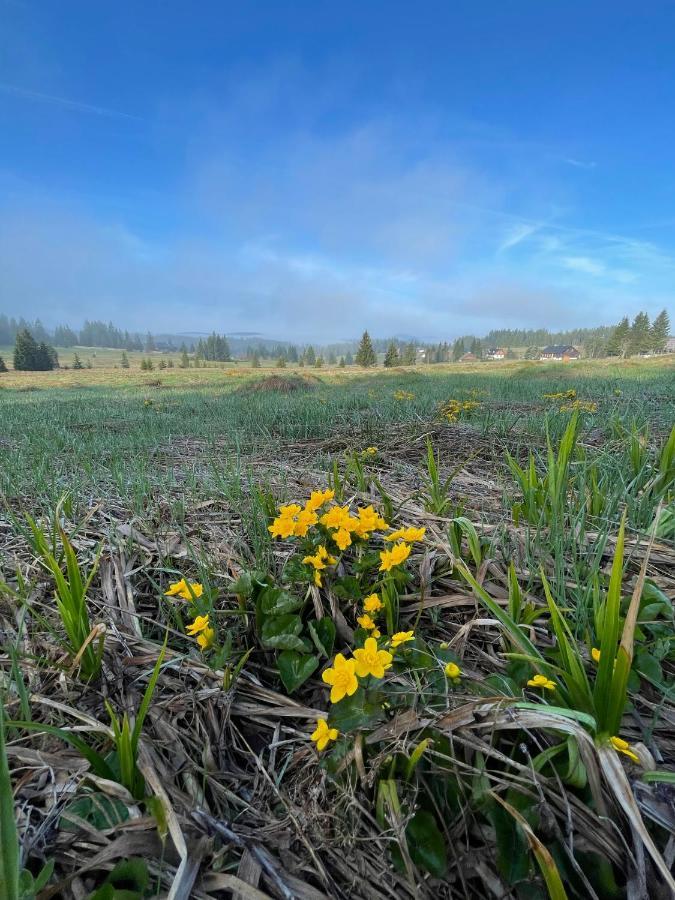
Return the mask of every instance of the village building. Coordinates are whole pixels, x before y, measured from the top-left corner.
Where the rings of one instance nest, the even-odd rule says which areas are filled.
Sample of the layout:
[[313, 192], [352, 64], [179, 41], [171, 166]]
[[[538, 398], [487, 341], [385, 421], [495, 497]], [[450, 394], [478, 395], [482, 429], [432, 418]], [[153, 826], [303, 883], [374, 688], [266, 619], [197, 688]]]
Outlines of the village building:
[[486, 351], [485, 358], [491, 360], [502, 360], [506, 358], [507, 350], [504, 348], [490, 348]]
[[581, 353], [574, 347], [570, 345], [549, 345], [542, 350], [540, 356], [540, 360], [553, 361], [566, 361], [578, 359]]

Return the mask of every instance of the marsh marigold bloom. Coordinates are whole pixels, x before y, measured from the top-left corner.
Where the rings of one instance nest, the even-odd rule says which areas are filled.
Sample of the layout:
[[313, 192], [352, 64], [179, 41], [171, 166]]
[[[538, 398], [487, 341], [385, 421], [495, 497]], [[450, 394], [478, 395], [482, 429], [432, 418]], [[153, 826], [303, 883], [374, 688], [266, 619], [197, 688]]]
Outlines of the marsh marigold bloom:
[[311, 736], [311, 740], [316, 743], [316, 749], [320, 752], [324, 750], [330, 741], [335, 741], [338, 737], [339, 733], [338, 729], [329, 727], [326, 719], [321, 718], [317, 720], [317, 727]]
[[356, 675], [359, 677], [367, 677], [369, 674], [376, 678], [383, 678], [386, 669], [391, 667], [393, 658], [391, 653], [385, 650], [378, 649], [377, 641], [372, 637], [368, 637], [365, 642], [364, 647], [354, 651], [354, 657], [356, 661]]
[[556, 682], [543, 675], [538, 674], [527, 682], [527, 686], [538, 688], [543, 688], [549, 690], [556, 690]]
[[321, 571], [325, 569], [328, 565], [334, 565], [336, 561], [329, 553], [324, 545], [320, 545], [313, 556], [309, 555], [303, 558], [303, 564], [310, 564], [314, 569], [314, 581], [317, 586], [321, 586], [322, 582], [321, 575]]
[[324, 491], [312, 491], [309, 500], [306, 502], [305, 509], [314, 512], [330, 500], [334, 498], [334, 490], [326, 490]]
[[629, 743], [617, 736], [610, 737], [610, 742], [617, 751], [629, 757], [634, 762], [639, 763], [639, 758], [635, 752], [630, 747]]
[[409, 543], [421, 541], [424, 539], [426, 529], [423, 527], [418, 527], [408, 526], [397, 530], [384, 538], [385, 541], [393, 541], [402, 540]]
[[170, 584], [169, 589], [165, 592], [165, 596], [177, 596], [186, 600], [191, 600], [201, 597], [203, 593], [203, 586], [199, 583], [188, 583], [183, 577], [180, 581]]
[[379, 611], [383, 608], [383, 604], [378, 594], [374, 593], [364, 598], [363, 606], [365, 613], [374, 613]]
[[340, 652], [334, 657], [333, 666], [322, 673], [322, 680], [327, 684], [331, 686], [330, 699], [331, 703], [337, 703], [346, 696], [351, 696], [358, 690], [358, 680], [355, 673], [356, 665], [356, 659], [351, 659], [347, 660]]
[[397, 649], [400, 645], [410, 641], [414, 640], [414, 633], [411, 629], [411, 631], [402, 632], [398, 632], [391, 636], [391, 645], [393, 649]]
[[191, 636], [195, 636], [209, 627], [209, 616], [207, 614], [203, 616], [196, 616], [193, 622], [186, 626], [186, 633]]
[[368, 539], [372, 531], [385, 531], [389, 529], [388, 524], [371, 505], [367, 507], [358, 509], [358, 521], [353, 530], [360, 538]]
[[201, 633], [197, 635], [196, 639], [199, 646], [202, 651], [210, 648], [214, 642], [215, 632], [211, 627], [206, 627]]
[[357, 623], [365, 630], [370, 631], [377, 628], [376, 624], [373, 620], [369, 614], [365, 613], [356, 619]]
[[278, 537], [285, 539], [293, 535], [296, 525], [295, 517], [301, 510], [299, 506], [293, 505], [294, 506], [281, 507], [279, 514], [268, 528], [273, 537]]
[[596, 649], [595, 647], [591, 649], [591, 656], [594, 662], [599, 663], [601, 656], [601, 652], [597, 647]]
[[459, 682], [461, 674], [461, 669], [456, 663], [452, 662], [448, 662], [444, 670], [447, 677], [454, 682]]
[[342, 527], [333, 535], [333, 539], [340, 550], [344, 551], [347, 547], [351, 545], [352, 541], [350, 532], [346, 528]]
[[393, 546], [391, 550], [384, 550], [380, 552], [380, 556], [381, 564], [378, 571], [391, 571], [391, 569], [403, 563], [409, 556], [411, 548], [409, 544], [403, 543], [398, 543]]

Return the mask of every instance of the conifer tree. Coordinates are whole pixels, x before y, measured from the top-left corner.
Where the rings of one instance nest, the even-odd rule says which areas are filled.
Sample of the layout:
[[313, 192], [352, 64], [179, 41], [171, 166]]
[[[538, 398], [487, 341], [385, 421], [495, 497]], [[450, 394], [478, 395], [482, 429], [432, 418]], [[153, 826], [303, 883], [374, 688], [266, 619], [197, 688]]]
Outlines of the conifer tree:
[[628, 341], [630, 333], [630, 326], [628, 317], [624, 317], [614, 329], [609, 338], [606, 351], [609, 356], [617, 356], [622, 357], [626, 354], [628, 347]]
[[74, 353], [73, 362], [73, 369], [78, 370], [82, 370], [84, 367], [77, 353]]
[[384, 367], [396, 367], [399, 363], [399, 356], [398, 349], [395, 343], [393, 341], [388, 344], [384, 360]]
[[463, 339], [458, 338], [453, 345], [452, 356], [453, 361], [459, 361], [466, 351]]
[[129, 360], [127, 355], [125, 351], [124, 353], [123, 351], [120, 364], [123, 369], [129, 369], [130, 367]]
[[651, 327], [651, 331], [650, 335], [652, 351], [656, 353], [663, 353], [666, 349], [668, 338], [670, 334], [670, 322], [667, 310], [663, 309], [655, 319]]
[[367, 330], [363, 334], [355, 358], [356, 364], [365, 367], [371, 367], [377, 365], [377, 357], [371, 339]]
[[628, 351], [629, 355], [641, 354], [649, 352], [651, 345], [651, 334], [649, 318], [647, 313], [641, 311], [636, 316], [631, 326], [630, 331], [628, 345]]
[[0, 373], [3, 373], [8, 371], [6, 365], [1, 355], [0, 357]]

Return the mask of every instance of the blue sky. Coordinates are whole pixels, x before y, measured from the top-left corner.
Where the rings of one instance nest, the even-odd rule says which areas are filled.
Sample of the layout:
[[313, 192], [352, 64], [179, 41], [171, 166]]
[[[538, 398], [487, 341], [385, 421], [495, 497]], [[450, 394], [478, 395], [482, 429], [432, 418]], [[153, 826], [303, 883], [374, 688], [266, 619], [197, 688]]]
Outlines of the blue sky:
[[176, 0], [107, 3], [0, 0], [0, 311], [56, 322], [105, 317], [131, 329], [253, 331], [284, 338], [333, 340], [353, 336], [366, 326], [376, 335], [409, 334], [432, 339], [498, 327], [594, 325], [675, 305], [675, 5], [669, 2], [461, 2], [325, 2], [318, 0], [189, 3]]

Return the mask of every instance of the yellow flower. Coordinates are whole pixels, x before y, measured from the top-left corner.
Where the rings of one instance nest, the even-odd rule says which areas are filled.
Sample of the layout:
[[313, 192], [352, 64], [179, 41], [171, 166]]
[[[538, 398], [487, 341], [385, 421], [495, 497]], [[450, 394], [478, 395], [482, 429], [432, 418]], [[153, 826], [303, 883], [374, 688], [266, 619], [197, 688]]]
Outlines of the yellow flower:
[[313, 580], [316, 587], [322, 587], [322, 577], [321, 572], [316, 568], [313, 574]]
[[334, 490], [326, 490], [324, 491], [312, 491], [309, 499], [304, 506], [306, 510], [314, 512], [330, 500], [334, 498]]
[[369, 631], [374, 629], [377, 627], [376, 624], [368, 614], [365, 614], [357, 618], [357, 623], [364, 629]]
[[203, 651], [211, 647], [213, 643], [215, 635], [214, 629], [207, 626], [197, 636], [197, 642], [201, 649]]
[[594, 661], [594, 662], [599, 663], [601, 656], [601, 652], [597, 647], [596, 649], [595, 647], [591, 649], [591, 656]]
[[639, 758], [635, 752], [631, 750], [628, 742], [616, 736], [610, 737], [610, 742], [617, 751], [629, 757], [634, 762], [639, 763]]
[[372, 637], [368, 637], [365, 642], [364, 647], [354, 651], [354, 657], [356, 661], [356, 675], [359, 677], [367, 677], [369, 674], [376, 678], [383, 678], [386, 669], [391, 667], [393, 658], [391, 653], [385, 650], [379, 650], [376, 639]]
[[197, 616], [191, 624], [186, 627], [186, 633], [191, 636], [195, 636], [209, 628], [209, 618], [208, 614], [204, 616]]
[[333, 667], [326, 670], [322, 673], [322, 680], [331, 686], [330, 699], [331, 703], [337, 703], [346, 696], [352, 696], [358, 688], [358, 680], [355, 673], [356, 665], [356, 659], [347, 659], [339, 652], [334, 659]]
[[294, 534], [296, 523], [292, 515], [279, 515], [268, 528], [273, 537], [278, 537], [285, 539]]
[[318, 523], [318, 517], [315, 512], [306, 508], [299, 512], [294, 527], [294, 535], [300, 537], [305, 537], [309, 528]]
[[169, 589], [165, 592], [165, 596], [178, 596], [186, 600], [191, 600], [201, 597], [203, 593], [203, 586], [199, 583], [189, 583], [189, 585], [184, 578], [177, 582], [170, 584]]
[[348, 506], [341, 507], [336, 505], [328, 510], [319, 520], [321, 524], [328, 528], [337, 530], [343, 527], [350, 518]]
[[389, 527], [385, 520], [379, 515], [371, 504], [370, 506], [358, 509], [358, 520], [353, 530], [360, 537], [367, 540], [372, 531], [381, 530], [388, 530]]
[[352, 542], [350, 532], [346, 528], [342, 527], [333, 535], [333, 539], [340, 550], [344, 551]]
[[338, 729], [329, 727], [326, 719], [321, 718], [317, 720], [317, 727], [311, 736], [311, 740], [316, 743], [316, 749], [320, 752], [324, 750], [330, 741], [335, 741], [339, 734]]
[[364, 598], [363, 604], [364, 610], [367, 613], [372, 613], [380, 611], [383, 607], [383, 604], [378, 594], [374, 593]]
[[383, 539], [386, 541], [393, 541], [402, 540], [409, 543], [417, 541], [422, 541], [424, 538], [426, 529], [423, 527], [417, 528], [412, 526], [408, 526], [397, 530]]
[[458, 681], [461, 675], [461, 669], [456, 663], [452, 662], [448, 662], [444, 669], [445, 673], [448, 678], [454, 681]]
[[538, 674], [527, 682], [527, 686], [538, 687], [544, 688], [548, 690], [556, 690], [556, 683], [552, 680], [543, 675]]
[[297, 504], [292, 504], [288, 505], [279, 507], [279, 517], [296, 517], [301, 510], [301, 507]]
[[406, 632], [398, 632], [391, 636], [391, 645], [393, 649], [397, 648], [402, 644], [414, 640], [414, 631], [408, 631]]
[[384, 550], [380, 552], [380, 557], [381, 563], [379, 571], [389, 571], [394, 567], [403, 563], [408, 558], [411, 549], [409, 544], [403, 543], [398, 543], [393, 546], [391, 550]]

